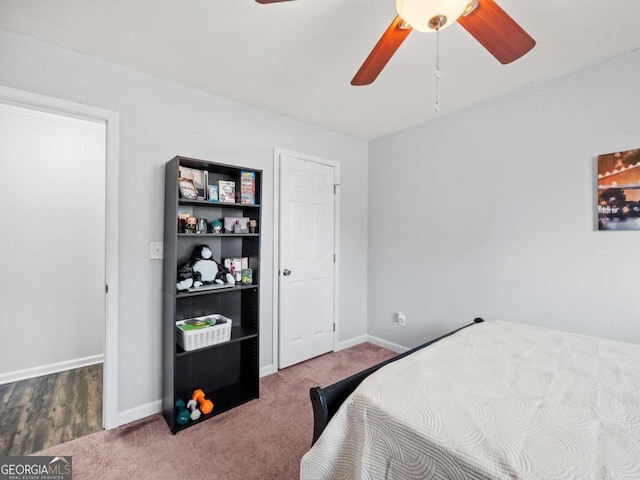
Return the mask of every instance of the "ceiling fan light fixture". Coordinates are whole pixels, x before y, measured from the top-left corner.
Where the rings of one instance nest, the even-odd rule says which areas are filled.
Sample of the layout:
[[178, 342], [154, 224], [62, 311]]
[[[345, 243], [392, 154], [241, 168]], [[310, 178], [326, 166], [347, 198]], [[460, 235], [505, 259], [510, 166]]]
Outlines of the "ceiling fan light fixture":
[[479, 0], [471, 0], [465, 8], [463, 12], [462, 16], [466, 16], [473, 12], [479, 5]]
[[396, 0], [396, 9], [399, 16], [405, 21], [410, 24], [413, 29], [424, 32], [432, 32], [446, 27], [453, 23], [464, 13], [470, 2], [469, 0]]

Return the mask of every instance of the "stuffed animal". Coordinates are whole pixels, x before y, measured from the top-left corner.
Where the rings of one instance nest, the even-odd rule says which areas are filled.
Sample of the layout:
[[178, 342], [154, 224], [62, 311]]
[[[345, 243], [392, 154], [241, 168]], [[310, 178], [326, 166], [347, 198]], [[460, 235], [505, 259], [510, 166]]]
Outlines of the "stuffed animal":
[[187, 290], [192, 287], [194, 282], [193, 277], [193, 271], [190, 262], [188, 262], [178, 268], [177, 277], [177, 291], [183, 291]]
[[205, 245], [198, 245], [194, 249], [190, 260], [181, 266], [178, 270], [178, 274], [177, 291], [187, 290], [192, 287], [199, 287], [205, 284], [217, 283], [221, 285], [226, 283], [235, 284], [235, 280], [230, 271], [212, 257], [212, 252], [209, 246]]

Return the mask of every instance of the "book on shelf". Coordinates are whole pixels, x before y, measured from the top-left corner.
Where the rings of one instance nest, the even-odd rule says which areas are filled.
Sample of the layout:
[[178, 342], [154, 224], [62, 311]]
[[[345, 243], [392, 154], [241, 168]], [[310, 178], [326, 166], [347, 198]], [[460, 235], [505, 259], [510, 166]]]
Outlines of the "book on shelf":
[[240, 199], [242, 204], [255, 204], [255, 173], [250, 171], [241, 171], [241, 195]]
[[211, 283], [209, 284], [204, 284], [197, 287], [193, 286], [188, 288], [187, 291], [191, 293], [196, 292], [212, 290], [216, 290], [235, 287], [233, 286], [235, 285], [226, 283], [224, 284]]
[[184, 199], [191, 200], [198, 200], [198, 192], [194, 184], [193, 180], [181, 177], [179, 177], [178, 180], [179, 189], [180, 197]]
[[235, 203], [235, 182], [233, 181], [219, 180], [219, 189], [218, 193], [219, 197], [219, 201], [223, 203]]
[[179, 176], [184, 179], [191, 180], [193, 183], [197, 192], [197, 199], [205, 199], [207, 194], [206, 190], [207, 186], [207, 172], [205, 171], [182, 166], [179, 166]]
[[218, 190], [218, 186], [209, 184], [208, 187], [208, 200], [211, 202], [217, 202], [219, 201]]

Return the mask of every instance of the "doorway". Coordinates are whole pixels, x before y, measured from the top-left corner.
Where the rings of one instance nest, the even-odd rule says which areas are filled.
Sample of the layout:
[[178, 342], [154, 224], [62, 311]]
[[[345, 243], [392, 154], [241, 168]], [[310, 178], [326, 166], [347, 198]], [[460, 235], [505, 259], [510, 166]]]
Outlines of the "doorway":
[[[68, 391], [76, 378], [93, 387], [65, 408], [79, 406], [91, 397], [101, 405], [102, 415], [92, 417], [92, 428], [117, 427], [117, 184], [118, 116], [113, 112], [0, 86], [0, 162], [5, 173], [0, 180], [0, 200], [5, 226], [0, 232], [0, 256], [5, 267], [0, 275], [0, 325], [2, 329], [0, 384], [17, 396], [34, 381], [43, 391], [55, 384], [58, 392]], [[29, 428], [42, 427], [44, 408], [29, 416]]]
[[339, 163], [305, 155], [275, 150], [275, 170], [277, 178], [275, 189], [274, 267], [275, 273], [274, 314], [274, 338], [278, 339], [273, 351], [279, 368], [284, 368], [334, 350], [337, 336], [338, 318], [338, 264], [337, 247], [338, 243]]

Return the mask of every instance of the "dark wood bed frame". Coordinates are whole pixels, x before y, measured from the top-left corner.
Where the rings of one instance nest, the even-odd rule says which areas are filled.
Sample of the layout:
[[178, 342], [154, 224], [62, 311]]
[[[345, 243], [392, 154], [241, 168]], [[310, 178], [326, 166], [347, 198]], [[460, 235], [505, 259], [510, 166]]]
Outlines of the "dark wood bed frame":
[[484, 321], [482, 318], [475, 318], [473, 322], [421, 345], [390, 359], [373, 366], [331, 385], [323, 388], [317, 386], [310, 388], [310, 394], [314, 417], [314, 429], [312, 445], [317, 441], [326, 426], [342, 404], [346, 399], [365, 378], [382, 367], [390, 363], [405, 357], [419, 350], [435, 343], [459, 331]]

